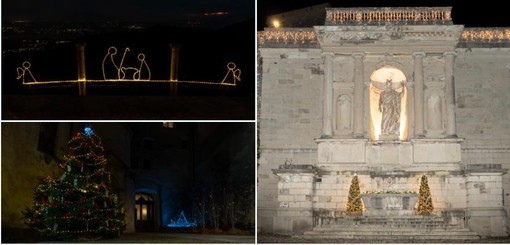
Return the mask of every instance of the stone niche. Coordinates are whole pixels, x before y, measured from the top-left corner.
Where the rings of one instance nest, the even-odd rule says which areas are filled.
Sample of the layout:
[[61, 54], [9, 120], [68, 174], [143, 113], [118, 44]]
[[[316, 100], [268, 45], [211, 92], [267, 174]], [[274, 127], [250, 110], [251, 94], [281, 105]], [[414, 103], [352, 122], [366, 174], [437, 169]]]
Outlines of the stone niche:
[[369, 216], [407, 216], [415, 214], [415, 208], [419, 195], [415, 193], [407, 193], [405, 194], [361, 194], [362, 199], [365, 207], [364, 215]]

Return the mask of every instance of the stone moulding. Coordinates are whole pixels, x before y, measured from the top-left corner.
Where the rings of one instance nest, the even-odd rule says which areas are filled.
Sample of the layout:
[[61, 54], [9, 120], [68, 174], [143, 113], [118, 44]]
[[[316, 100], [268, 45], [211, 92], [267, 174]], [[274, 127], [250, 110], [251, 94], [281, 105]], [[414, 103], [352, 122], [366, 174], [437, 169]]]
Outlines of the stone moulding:
[[312, 165], [280, 165], [278, 169], [273, 169], [273, 174], [277, 175], [283, 173], [290, 173], [294, 174], [303, 173], [310, 173], [315, 174], [317, 173], [317, 169]]

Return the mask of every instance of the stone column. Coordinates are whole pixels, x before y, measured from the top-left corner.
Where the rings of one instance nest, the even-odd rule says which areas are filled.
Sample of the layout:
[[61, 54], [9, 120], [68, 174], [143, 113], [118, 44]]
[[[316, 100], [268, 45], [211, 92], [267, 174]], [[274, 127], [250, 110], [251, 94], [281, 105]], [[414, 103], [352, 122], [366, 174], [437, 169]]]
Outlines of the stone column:
[[172, 81], [177, 81], [178, 79], [178, 72], [179, 54], [179, 50], [181, 46], [180, 44], [170, 44], [171, 50], [171, 60], [170, 79]]
[[280, 165], [279, 169], [273, 169], [273, 173], [279, 177], [278, 188], [278, 207], [276, 217], [273, 218], [273, 233], [278, 234], [298, 234], [313, 228], [313, 187], [314, 177], [316, 173], [316, 169], [311, 165]]
[[179, 44], [170, 44], [171, 50], [171, 58], [170, 77], [170, 81], [172, 81], [175, 83], [170, 83], [170, 94], [173, 95], [177, 95], [178, 87], [178, 83], [176, 82], [178, 79], [178, 70], [179, 56], [179, 52], [181, 45]]
[[415, 137], [420, 138], [418, 137], [423, 137], [424, 133], [424, 119], [423, 121], [424, 115], [424, 95], [423, 90], [424, 86], [423, 67], [423, 58], [426, 54], [423, 52], [413, 52], [414, 62], [414, 99], [415, 133]]
[[77, 51], [78, 77], [79, 95], [82, 96], [86, 95], [86, 80], [85, 59], [85, 50], [86, 44], [84, 43], [77, 43], [76, 46]]
[[454, 60], [456, 53], [454, 52], [444, 52], [445, 66], [445, 72], [446, 82], [445, 80], [446, 86], [445, 84], [446, 89], [445, 93], [446, 101], [447, 122], [446, 133], [447, 137], [452, 138], [457, 138], [456, 132], [455, 111], [455, 98], [454, 75]]
[[364, 66], [363, 61], [364, 57], [364, 53], [358, 52], [353, 53], [354, 63], [354, 107], [353, 105], [354, 113], [354, 138], [363, 138], [363, 128], [364, 124], [363, 119], [363, 87], [364, 86], [363, 81]]
[[324, 61], [324, 73], [323, 96], [323, 115], [322, 130], [322, 134], [321, 138], [332, 138], [332, 125], [333, 91], [333, 76], [332, 65], [333, 53], [329, 52], [323, 53]]

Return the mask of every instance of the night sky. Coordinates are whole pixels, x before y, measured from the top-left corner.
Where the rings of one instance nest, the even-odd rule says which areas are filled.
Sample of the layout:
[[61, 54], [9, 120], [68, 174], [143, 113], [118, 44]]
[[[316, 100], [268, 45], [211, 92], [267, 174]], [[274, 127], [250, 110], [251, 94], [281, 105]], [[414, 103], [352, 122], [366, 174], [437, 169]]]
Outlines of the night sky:
[[306, 0], [302, 1], [290, 0], [266, 1], [259, 0], [257, 4], [258, 12], [258, 29], [261, 30], [265, 27], [266, 16], [301, 8], [329, 2], [332, 7], [389, 7], [393, 6], [406, 7], [421, 6], [425, 7], [440, 6], [452, 6], [452, 18], [455, 24], [461, 24], [467, 27], [510, 27], [510, 19], [508, 16], [508, 10], [502, 6], [501, 2], [497, 0], [488, 0], [477, 2], [471, 2], [463, 0], [371, 0]]
[[191, 14], [201, 14], [207, 12], [228, 12], [225, 24], [246, 19], [253, 18], [255, 13], [253, 0], [2, 0], [2, 15], [4, 21], [25, 19], [23, 20], [42, 21], [91, 21], [99, 20], [138, 21], [157, 21], [162, 22], [181, 18]]

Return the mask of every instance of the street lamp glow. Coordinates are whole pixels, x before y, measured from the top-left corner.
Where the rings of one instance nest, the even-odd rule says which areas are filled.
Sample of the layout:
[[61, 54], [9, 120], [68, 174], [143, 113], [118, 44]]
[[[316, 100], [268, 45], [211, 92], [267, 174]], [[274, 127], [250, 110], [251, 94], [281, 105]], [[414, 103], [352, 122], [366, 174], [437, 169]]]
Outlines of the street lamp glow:
[[275, 19], [275, 20], [272, 21], [272, 24], [274, 28], [280, 28], [281, 24], [280, 21], [279, 21]]

